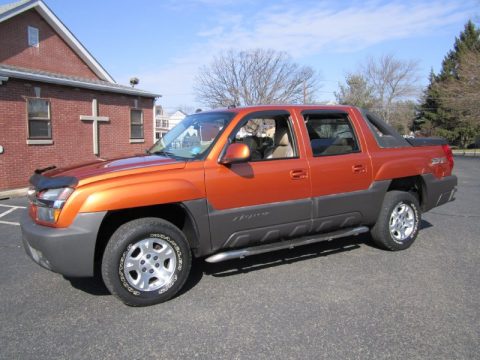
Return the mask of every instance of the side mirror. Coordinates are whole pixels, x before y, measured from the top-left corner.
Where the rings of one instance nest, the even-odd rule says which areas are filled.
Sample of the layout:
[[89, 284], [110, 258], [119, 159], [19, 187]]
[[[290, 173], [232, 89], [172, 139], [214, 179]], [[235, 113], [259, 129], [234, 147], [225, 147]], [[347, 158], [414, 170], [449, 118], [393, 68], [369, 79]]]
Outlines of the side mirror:
[[248, 146], [242, 143], [233, 143], [228, 146], [224, 156], [220, 160], [220, 164], [227, 165], [235, 163], [245, 162], [250, 159], [250, 151]]

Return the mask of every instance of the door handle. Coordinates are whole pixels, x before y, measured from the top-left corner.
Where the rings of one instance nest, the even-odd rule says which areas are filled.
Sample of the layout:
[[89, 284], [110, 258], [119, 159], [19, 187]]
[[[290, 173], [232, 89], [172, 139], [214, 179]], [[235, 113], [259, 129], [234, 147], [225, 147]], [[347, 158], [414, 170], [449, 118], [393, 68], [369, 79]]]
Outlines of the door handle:
[[365, 173], [366, 171], [366, 169], [364, 165], [362, 164], [356, 164], [358, 165], [353, 165], [352, 168], [353, 173]]
[[304, 179], [308, 178], [308, 171], [304, 169], [296, 169], [290, 171], [290, 177], [294, 180]]

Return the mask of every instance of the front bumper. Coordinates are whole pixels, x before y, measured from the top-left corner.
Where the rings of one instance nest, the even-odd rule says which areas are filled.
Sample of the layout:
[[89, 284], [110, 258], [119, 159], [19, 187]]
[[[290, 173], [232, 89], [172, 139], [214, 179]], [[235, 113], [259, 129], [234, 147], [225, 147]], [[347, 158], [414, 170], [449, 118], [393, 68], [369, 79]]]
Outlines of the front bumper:
[[96, 212], [92, 213], [79, 213], [72, 225], [67, 228], [52, 228], [36, 224], [28, 214], [24, 214], [21, 221], [21, 228], [24, 247], [26, 252], [36, 263], [45, 268], [64, 275], [74, 277], [89, 277], [94, 275], [94, 259], [97, 236], [100, 226], [106, 212]]

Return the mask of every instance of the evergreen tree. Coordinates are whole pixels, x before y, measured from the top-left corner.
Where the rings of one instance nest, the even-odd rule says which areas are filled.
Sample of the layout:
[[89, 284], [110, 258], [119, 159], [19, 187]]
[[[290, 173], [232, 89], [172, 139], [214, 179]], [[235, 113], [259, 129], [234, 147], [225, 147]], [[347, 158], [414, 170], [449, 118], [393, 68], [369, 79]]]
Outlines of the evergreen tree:
[[435, 79], [435, 75], [432, 68], [429, 77], [429, 84], [424, 92], [423, 96], [423, 100], [422, 105], [418, 106], [416, 118], [413, 122], [412, 129], [410, 130], [415, 131], [422, 129], [424, 134], [424, 135], [431, 136], [431, 131], [433, 124], [437, 123], [437, 111], [439, 107], [439, 100], [435, 90], [434, 89]]
[[471, 51], [480, 52], [480, 30], [476, 28], [472, 21], [468, 21], [464, 29], [455, 40], [453, 49], [449, 51], [442, 62], [442, 67], [438, 75], [434, 74], [433, 69], [430, 75], [429, 80], [430, 82], [424, 93], [423, 101], [417, 109], [417, 115], [413, 125], [414, 130], [420, 129], [423, 134], [428, 136], [433, 135], [440, 135], [455, 143], [464, 142], [460, 139], [465, 139], [465, 135], [462, 132], [472, 133], [472, 129], [462, 116], [458, 109], [454, 109], [447, 105], [442, 100], [444, 96], [446, 84], [459, 79], [458, 71], [462, 57]]
[[480, 52], [480, 30], [476, 28], [472, 21], [468, 21], [465, 26], [464, 31], [460, 33], [460, 36], [455, 39], [454, 45], [453, 49], [448, 52], [442, 63], [442, 68], [438, 76], [438, 80], [443, 81], [453, 76], [456, 77], [458, 76], [457, 72], [461, 56], [468, 51], [476, 51]]

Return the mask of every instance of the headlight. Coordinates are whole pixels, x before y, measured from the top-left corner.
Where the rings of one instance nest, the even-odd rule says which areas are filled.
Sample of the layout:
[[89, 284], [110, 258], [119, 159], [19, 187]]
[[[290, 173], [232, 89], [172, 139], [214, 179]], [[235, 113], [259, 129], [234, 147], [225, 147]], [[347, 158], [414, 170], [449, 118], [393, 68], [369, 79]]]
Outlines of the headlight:
[[64, 205], [69, 196], [73, 193], [74, 189], [66, 187], [67, 188], [48, 189], [37, 193], [32, 190], [29, 190], [28, 195], [35, 209], [35, 219], [40, 222], [50, 223], [52, 224], [56, 223]]

